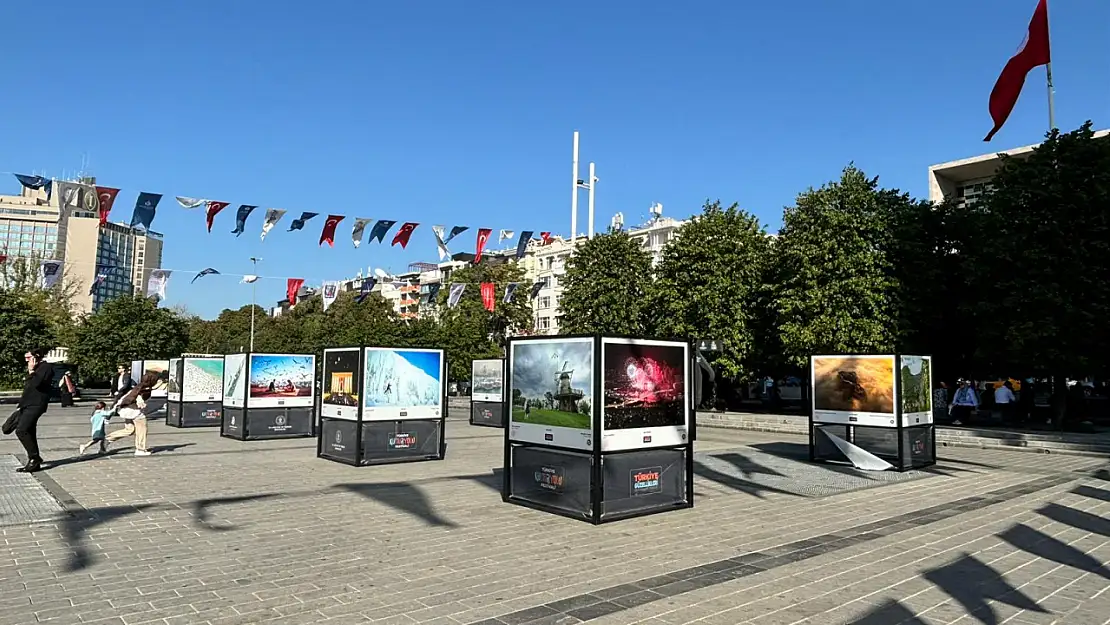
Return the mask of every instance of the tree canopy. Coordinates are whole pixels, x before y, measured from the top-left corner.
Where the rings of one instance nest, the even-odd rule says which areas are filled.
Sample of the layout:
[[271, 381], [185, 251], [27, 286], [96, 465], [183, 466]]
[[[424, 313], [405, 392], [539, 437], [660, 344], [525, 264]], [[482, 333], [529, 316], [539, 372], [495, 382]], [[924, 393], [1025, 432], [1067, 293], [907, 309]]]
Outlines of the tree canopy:
[[640, 241], [630, 236], [627, 232], [610, 230], [580, 245], [567, 262], [562, 294], [559, 303], [560, 331], [566, 334], [580, 334], [591, 333], [633, 336], [651, 334], [653, 330], [651, 326], [652, 260]]
[[77, 329], [75, 339], [70, 349], [70, 357], [79, 367], [84, 378], [102, 380], [110, 378], [118, 365], [139, 359], [162, 359], [176, 357], [186, 351], [189, 345], [189, 323], [171, 310], [157, 307], [154, 301], [141, 297], [123, 297], [106, 302], [97, 312], [85, 318]]

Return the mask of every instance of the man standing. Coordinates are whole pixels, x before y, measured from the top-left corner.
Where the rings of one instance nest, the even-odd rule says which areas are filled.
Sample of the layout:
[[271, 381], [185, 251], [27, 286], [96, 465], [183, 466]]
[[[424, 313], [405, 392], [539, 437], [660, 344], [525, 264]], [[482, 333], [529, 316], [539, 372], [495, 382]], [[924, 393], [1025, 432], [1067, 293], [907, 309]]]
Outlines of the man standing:
[[117, 366], [117, 375], [113, 383], [112, 391], [114, 397], [117, 401], [129, 392], [133, 388], [134, 382], [131, 378], [129, 370], [123, 365]]
[[19, 472], [35, 472], [41, 469], [42, 462], [37, 439], [37, 421], [46, 412], [53, 383], [53, 365], [44, 359], [48, 349], [37, 349], [25, 353], [28, 373], [18, 407], [18, 418], [14, 432], [27, 453], [28, 460], [25, 466], [16, 470]]
[[1016, 398], [1013, 392], [1013, 384], [1008, 380], [994, 390], [994, 400], [996, 408], [1000, 414], [1000, 418], [1003, 423], [1009, 423], [1014, 420], [1013, 408]]

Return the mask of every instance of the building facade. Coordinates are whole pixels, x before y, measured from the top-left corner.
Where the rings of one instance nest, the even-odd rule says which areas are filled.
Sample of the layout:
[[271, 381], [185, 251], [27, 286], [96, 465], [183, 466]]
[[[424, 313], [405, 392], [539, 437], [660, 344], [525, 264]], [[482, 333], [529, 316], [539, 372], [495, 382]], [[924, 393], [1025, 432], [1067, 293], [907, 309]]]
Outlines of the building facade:
[[[948, 198], [955, 202], [957, 208], [970, 208], [991, 188], [991, 182], [1002, 163], [998, 152], [973, 157], [930, 166], [928, 171], [929, 181], [929, 201], [939, 203]], [[1039, 143], [1000, 152], [1010, 157], [1021, 158], [1027, 157]], [[1101, 130], [1094, 133], [1096, 138], [1110, 137], [1110, 130]]]
[[[58, 260], [63, 262], [63, 280], [71, 284], [75, 292], [73, 302], [76, 315], [94, 312], [106, 302], [124, 295], [143, 294], [151, 272], [162, 267], [163, 236], [159, 233], [132, 229], [126, 224], [109, 222], [101, 227], [98, 214], [71, 208], [63, 211], [58, 193], [52, 193], [48, 198], [46, 191], [23, 188], [20, 195], [0, 195], [0, 252], [14, 262], [24, 259], [30, 262], [45, 260]], [[96, 280], [97, 267], [114, 267], [106, 279], [94, 289], [90, 289]], [[95, 179], [82, 179], [82, 183], [95, 184]]]

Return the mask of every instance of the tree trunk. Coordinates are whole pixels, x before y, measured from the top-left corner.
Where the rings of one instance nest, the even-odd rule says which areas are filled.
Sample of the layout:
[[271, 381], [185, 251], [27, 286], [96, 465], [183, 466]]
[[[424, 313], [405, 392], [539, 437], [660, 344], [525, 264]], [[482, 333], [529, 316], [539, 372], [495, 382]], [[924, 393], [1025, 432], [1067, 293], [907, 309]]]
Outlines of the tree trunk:
[[1052, 394], [1051, 398], [1052, 422], [1054, 429], [1059, 430], [1063, 430], [1067, 404], [1067, 376], [1055, 375], [1052, 378]]

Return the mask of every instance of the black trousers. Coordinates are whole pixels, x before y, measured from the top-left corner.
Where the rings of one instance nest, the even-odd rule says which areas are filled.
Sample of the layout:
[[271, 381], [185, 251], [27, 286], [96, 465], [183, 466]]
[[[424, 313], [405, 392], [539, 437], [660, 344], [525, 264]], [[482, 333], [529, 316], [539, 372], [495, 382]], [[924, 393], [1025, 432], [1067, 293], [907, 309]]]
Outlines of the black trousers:
[[37, 439], [37, 424], [39, 419], [46, 411], [46, 407], [33, 406], [21, 409], [15, 431], [16, 436], [26, 451], [29, 463], [41, 464], [42, 460]]

